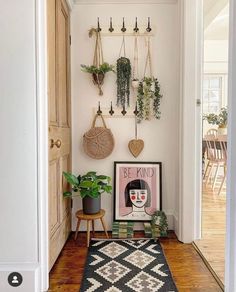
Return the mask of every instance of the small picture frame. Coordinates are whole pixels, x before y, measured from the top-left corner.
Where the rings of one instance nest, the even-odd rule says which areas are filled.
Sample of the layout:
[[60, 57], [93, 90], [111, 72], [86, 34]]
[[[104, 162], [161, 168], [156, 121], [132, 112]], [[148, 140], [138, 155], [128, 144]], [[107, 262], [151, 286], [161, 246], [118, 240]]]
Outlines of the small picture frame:
[[162, 209], [162, 162], [131, 162], [115, 161], [114, 164], [114, 221], [135, 221], [139, 222], [146, 221], [151, 221], [153, 213]]

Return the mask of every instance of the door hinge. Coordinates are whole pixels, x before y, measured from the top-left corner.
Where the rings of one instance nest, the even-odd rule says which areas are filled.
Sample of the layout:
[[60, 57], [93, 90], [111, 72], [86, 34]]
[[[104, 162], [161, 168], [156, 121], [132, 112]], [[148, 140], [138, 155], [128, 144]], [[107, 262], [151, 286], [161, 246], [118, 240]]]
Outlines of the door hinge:
[[69, 37], [69, 42], [71, 46], [71, 34]]
[[196, 101], [196, 105], [199, 106], [201, 105], [201, 99], [197, 99]]

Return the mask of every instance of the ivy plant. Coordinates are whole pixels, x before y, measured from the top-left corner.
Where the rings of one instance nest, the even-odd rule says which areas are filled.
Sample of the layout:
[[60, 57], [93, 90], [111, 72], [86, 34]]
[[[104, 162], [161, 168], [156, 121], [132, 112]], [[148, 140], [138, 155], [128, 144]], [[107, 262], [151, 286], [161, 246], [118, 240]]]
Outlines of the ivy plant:
[[125, 105], [129, 106], [130, 89], [131, 69], [131, 64], [129, 59], [125, 57], [120, 57], [117, 61], [116, 72], [117, 70], [117, 106], [125, 106]]
[[159, 82], [156, 78], [144, 77], [144, 78], [139, 84], [137, 97], [137, 101], [139, 110], [139, 112], [137, 116], [138, 118], [138, 122], [140, 122], [143, 120], [150, 120], [152, 114], [156, 119], [160, 119], [161, 115], [160, 107], [160, 103], [162, 96], [160, 92], [160, 86]]

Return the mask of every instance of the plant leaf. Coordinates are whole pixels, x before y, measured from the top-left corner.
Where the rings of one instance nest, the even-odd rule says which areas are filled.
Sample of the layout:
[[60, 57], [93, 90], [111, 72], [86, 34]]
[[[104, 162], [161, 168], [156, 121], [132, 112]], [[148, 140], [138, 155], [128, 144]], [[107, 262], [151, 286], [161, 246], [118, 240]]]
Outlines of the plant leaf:
[[63, 173], [63, 174], [68, 183], [69, 183], [73, 186], [74, 185], [78, 185], [79, 183], [79, 182], [76, 176], [70, 173], [64, 172]]
[[68, 191], [64, 192], [63, 191], [63, 196], [66, 197], [72, 197], [72, 193]]

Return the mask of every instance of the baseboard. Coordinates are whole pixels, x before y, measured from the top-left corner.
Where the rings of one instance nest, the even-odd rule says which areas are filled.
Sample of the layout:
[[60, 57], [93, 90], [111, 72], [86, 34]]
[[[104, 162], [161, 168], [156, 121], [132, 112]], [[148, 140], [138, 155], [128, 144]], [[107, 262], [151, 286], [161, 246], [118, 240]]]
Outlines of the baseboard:
[[178, 216], [174, 214], [173, 217], [173, 229], [178, 239], [179, 239], [179, 227]]
[[[18, 291], [27, 291], [42, 292], [42, 290], [40, 286], [40, 269], [38, 264], [23, 264], [15, 263], [17, 264], [10, 263], [12, 264], [1, 264], [0, 267], [0, 291], [8, 292], [12, 292], [14, 288]], [[16, 272], [21, 275], [23, 280], [21, 284], [17, 287], [13, 287], [8, 283], [8, 279], [9, 275], [14, 272]], [[18, 279], [15, 280], [18, 281]]]

